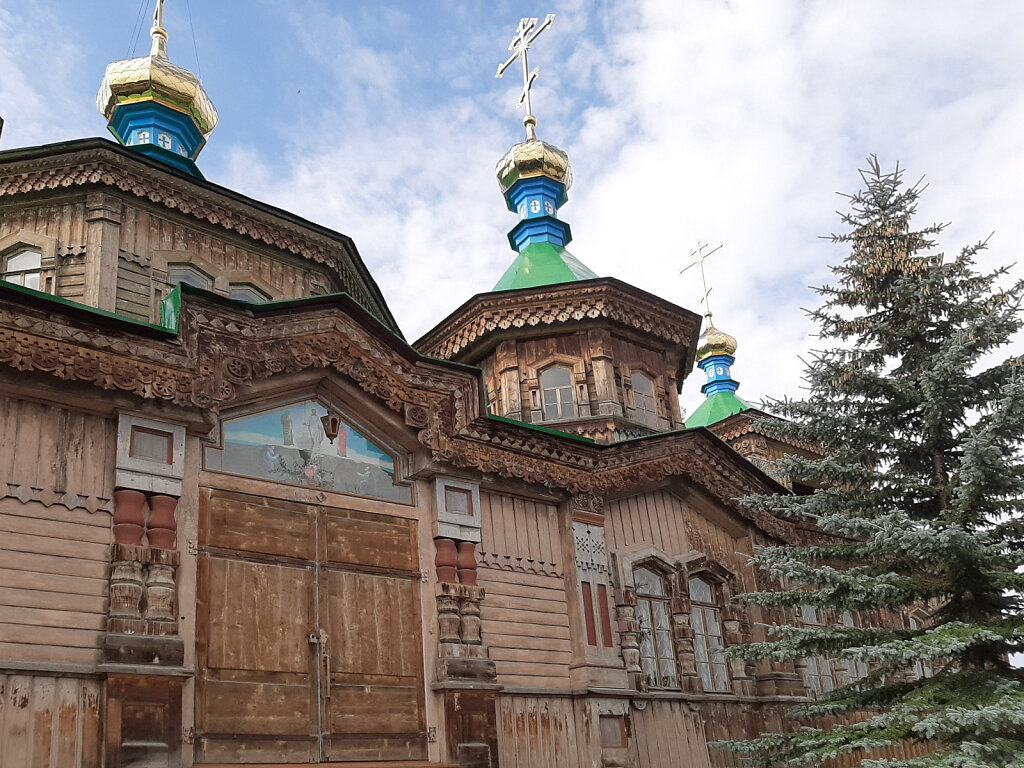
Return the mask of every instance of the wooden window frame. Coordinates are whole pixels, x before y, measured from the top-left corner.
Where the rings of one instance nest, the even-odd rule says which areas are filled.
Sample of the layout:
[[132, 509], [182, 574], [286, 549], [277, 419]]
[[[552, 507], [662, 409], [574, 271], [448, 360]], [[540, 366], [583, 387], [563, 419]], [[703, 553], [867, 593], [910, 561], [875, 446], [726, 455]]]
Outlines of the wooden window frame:
[[[647, 680], [648, 687], [653, 689], [670, 690], [681, 690], [680, 669], [676, 645], [672, 632], [672, 619], [673, 577], [650, 561], [643, 561], [633, 565], [635, 598], [636, 598], [636, 618], [640, 631], [640, 643], [641, 669], [643, 669], [643, 660], [653, 658], [657, 676], [657, 684]], [[641, 568], [653, 573], [661, 579], [665, 596], [645, 594], [636, 583], [635, 572]], [[651, 619], [650, 633], [654, 656], [645, 656], [643, 652], [643, 613], [640, 606], [647, 603], [647, 612]], [[655, 612], [655, 604], [663, 604], [668, 626], [663, 628], [656, 627]], [[674, 669], [674, 684], [664, 684], [667, 677], [662, 664], [670, 661]], [[668, 649], [662, 649], [658, 634], [667, 630], [669, 634], [668, 641]], [[646, 678], [646, 672], [641, 672]]]
[[[687, 589], [691, 607], [691, 628], [694, 632], [694, 655], [695, 663], [702, 688], [707, 693], [732, 693], [732, 678], [727, 661], [723, 658], [717, 661], [712, 658], [712, 647], [711, 640], [714, 636], [708, 630], [708, 617], [712, 616], [718, 628], [717, 639], [720, 649], [724, 650], [726, 646], [720, 594], [721, 590], [721, 583], [704, 571], [700, 571], [687, 575]], [[696, 579], [709, 587], [712, 597], [710, 602], [702, 601], [695, 598], [690, 588], [690, 582]], [[697, 648], [697, 635], [701, 635], [705, 638], [704, 643], [707, 654], [706, 660], [700, 660]], [[716, 687], [718, 678], [715, 674], [716, 667], [724, 669], [725, 683], [724, 687]], [[697, 632], [698, 625], [703, 628], [704, 632]], [[701, 618], [699, 624], [696, 618], [698, 612]], [[706, 669], [707, 677], [701, 672]]]

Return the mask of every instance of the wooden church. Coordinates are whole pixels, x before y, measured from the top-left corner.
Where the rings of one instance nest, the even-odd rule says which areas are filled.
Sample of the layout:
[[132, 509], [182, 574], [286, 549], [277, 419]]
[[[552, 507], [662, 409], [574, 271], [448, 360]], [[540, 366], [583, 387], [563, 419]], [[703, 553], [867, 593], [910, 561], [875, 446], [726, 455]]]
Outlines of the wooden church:
[[[709, 743], [781, 727], [787, 706], [864, 672], [818, 658], [795, 665], [728, 661], [718, 649], [761, 638], [774, 617], [733, 602], [733, 594], [770, 586], [745, 561], [755, 545], [815, 537], [814, 532], [736, 504], [745, 493], [791, 493], [786, 478], [772, 476], [772, 460], [786, 450], [758, 432], [759, 412], [738, 401], [730, 374], [736, 340], [712, 328], [702, 337], [700, 316], [616, 279], [598, 277], [567, 251], [570, 229], [557, 215], [571, 182], [567, 154], [537, 137], [528, 113], [526, 141], [513, 147], [497, 166], [501, 191], [519, 220], [509, 235], [517, 258], [492, 291], [472, 297], [413, 345], [405, 339], [349, 237], [204, 180], [194, 162], [218, 119], [212, 103], [193, 74], [169, 62], [159, 0], [150, 55], [109, 65], [97, 101], [117, 141], [92, 139], [0, 151], [0, 765], [65, 768], [265, 765], [708, 768], [738, 764]], [[677, 393], [697, 362], [706, 370], [708, 402], [684, 425]], [[519, 39], [539, 31], [526, 19]]]

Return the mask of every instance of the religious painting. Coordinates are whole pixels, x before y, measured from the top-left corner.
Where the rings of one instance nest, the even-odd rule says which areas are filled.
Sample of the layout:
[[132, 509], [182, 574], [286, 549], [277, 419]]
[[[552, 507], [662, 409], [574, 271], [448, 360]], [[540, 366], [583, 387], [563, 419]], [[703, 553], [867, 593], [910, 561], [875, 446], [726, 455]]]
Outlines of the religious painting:
[[396, 459], [343, 418], [336, 439], [328, 440], [321, 418], [327, 414], [327, 407], [315, 400], [309, 399], [268, 410], [227, 419], [222, 422], [222, 448], [206, 447], [204, 469], [277, 482], [312, 487], [335, 492], [412, 504], [411, 485], [401, 482]]

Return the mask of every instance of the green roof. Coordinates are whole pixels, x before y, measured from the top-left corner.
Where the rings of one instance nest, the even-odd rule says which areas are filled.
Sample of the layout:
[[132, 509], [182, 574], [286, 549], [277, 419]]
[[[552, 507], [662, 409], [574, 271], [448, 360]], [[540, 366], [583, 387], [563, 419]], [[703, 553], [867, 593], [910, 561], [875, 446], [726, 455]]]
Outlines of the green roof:
[[550, 242], [542, 241], [527, 245], [497, 283], [492, 290], [498, 291], [528, 288], [597, 278], [598, 276], [563, 247]]
[[685, 422], [686, 428], [706, 427], [716, 423], [751, 407], [733, 393], [725, 391], [716, 393], [706, 398], [700, 406]]

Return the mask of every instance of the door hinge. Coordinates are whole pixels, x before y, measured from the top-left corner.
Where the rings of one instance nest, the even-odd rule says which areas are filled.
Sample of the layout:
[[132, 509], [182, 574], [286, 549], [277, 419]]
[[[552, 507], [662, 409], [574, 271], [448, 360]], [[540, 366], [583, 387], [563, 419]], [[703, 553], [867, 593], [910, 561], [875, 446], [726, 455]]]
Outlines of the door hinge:
[[437, 730], [436, 726], [429, 726], [427, 729], [427, 743], [437, 743]]
[[187, 726], [182, 728], [182, 732], [183, 742], [187, 744], [194, 744], [195, 735], [194, 726]]
[[198, 555], [198, 546], [196, 540], [192, 539], [188, 539], [186, 543], [186, 549], [188, 554], [193, 555]]

